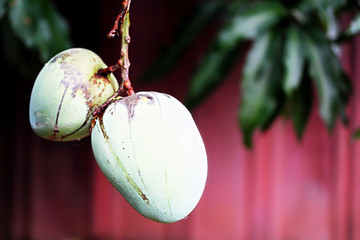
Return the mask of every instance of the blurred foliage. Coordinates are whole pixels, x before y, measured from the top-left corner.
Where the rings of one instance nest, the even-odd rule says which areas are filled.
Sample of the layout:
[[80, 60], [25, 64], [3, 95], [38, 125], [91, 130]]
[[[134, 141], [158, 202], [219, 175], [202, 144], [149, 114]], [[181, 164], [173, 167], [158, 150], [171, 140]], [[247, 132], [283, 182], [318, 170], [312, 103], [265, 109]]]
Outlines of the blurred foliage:
[[[292, 120], [296, 134], [300, 138], [305, 130], [315, 96], [319, 102], [319, 114], [330, 131], [339, 118], [346, 124], [345, 110], [351, 93], [350, 82], [341, 65], [339, 58], [339, 45], [345, 41], [349, 40], [360, 32], [359, 0], [203, 0], [181, 23], [177, 29], [174, 40], [142, 77], [144, 82], [159, 79], [173, 70], [196, 37], [207, 27], [220, 24], [216, 35], [192, 76], [185, 104], [190, 108], [196, 107], [222, 83], [238, 61], [242, 53], [247, 53], [240, 81], [242, 94], [238, 117], [245, 144], [250, 147], [252, 143], [252, 135], [257, 129], [266, 130], [278, 116], [283, 115]], [[51, 0], [0, 0], [0, 42], [3, 56], [23, 74], [30, 72], [36, 62], [45, 62], [53, 55], [71, 46], [68, 24], [58, 11]], [[338, 18], [345, 13], [355, 17], [346, 29], [339, 29]], [[354, 138], [359, 136], [360, 129], [354, 134]]]
[[64, 18], [59, 13], [51, 0], [0, 0], [0, 25], [1, 35], [0, 40], [3, 57], [19, 71], [23, 75], [32, 73], [32, 69], [36, 69], [36, 63], [48, 61], [51, 57], [61, 51], [70, 47], [71, 43], [68, 24]]
[[212, 20], [217, 18], [223, 11], [225, 7], [225, 3], [222, 1], [210, 1], [205, 4], [201, 4], [196, 7], [189, 16], [187, 16], [185, 20], [183, 20], [175, 30], [175, 35], [172, 43], [165, 52], [161, 52], [160, 56], [155, 63], [151, 65], [148, 69], [139, 79], [141, 81], [150, 81], [158, 79], [158, 78], [167, 74], [174, 68], [175, 68], [185, 49], [187, 49], [205, 26], [213, 22]]
[[360, 137], [360, 128], [356, 129], [352, 135], [352, 139], [355, 140], [359, 139]]
[[[360, 29], [359, 1], [351, 0], [249, 0], [234, 0], [230, 1], [212, 0], [201, 2], [201, 4], [191, 17], [186, 17], [183, 21], [187, 26], [178, 31], [177, 38], [169, 47], [167, 52], [162, 54], [149, 69], [147, 73], [152, 72], [151, 76], [146, 74], [148, 80], [153, 79], [159, 79], [172, 70], [181, 57], [180, 53], [185, 51], [190, 46], [190, 42], [200, 33], [203, 28], [215, 22], [221, 22], [221, 26], [207, 51], [204, 55], [192, 76], [185, 104], [190, 108], [194, 108], [213, 92], [226, 79], [227, 75], [234, 67], [240, 56], [241, 50], [246, 50], [246, 60], [242, 70], [242, 75], [240, 80], [241, 90], [241, 102], [239, 106], [238, 118], [245, 146], [252, 147], [252, 134], [258, 129], [267, 130], [278, 116], [284, 115], [292, 121], [296, 133], [299, 138], [303, 135], [313, 103], [316, 96], [319, 103], [319, 114], [330, 132], [339, 118], [346, 124], [347, 120], [345, 112], [351, 92], [351, 84], [342, 67], [339, 57], [339, 45], [359, 33]], [[343, 14], [355, 16], [347, 29], [339, 29], [339, 17]], [[201, 23], [193, 27], [194, 23]], [[213, 9], [216, 5], [217, 11]]]

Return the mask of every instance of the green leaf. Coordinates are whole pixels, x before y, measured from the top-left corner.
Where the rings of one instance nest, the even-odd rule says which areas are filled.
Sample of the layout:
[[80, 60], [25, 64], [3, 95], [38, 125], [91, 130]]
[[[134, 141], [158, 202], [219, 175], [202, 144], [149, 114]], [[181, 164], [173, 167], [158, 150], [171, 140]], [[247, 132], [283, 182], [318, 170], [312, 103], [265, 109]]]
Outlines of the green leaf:
[[336, 40], [336, 42], [343, 42], [348, 40], [354, 37], [360, 33], [360, 14], [357, 14], [351, 22], [348, 28], [339, 34], [339, 36]]
[[252, 143], [252, 135], [256, 128], [260, 128], [264, 130], [269, 126], [280, 109], [283, 103], [282, 98], [282, 81], [283, 69], [281, 56], [283, 55], [283, 40], [281, 32], [279, 31], [271, 31], [264, 33], [257, 38], [249, 53], [245, 66], [241, 84], [242, 88], [242, 97], [239, 112], [239, 123], [242, 130], [244, 142], [246, 146], [251, 147]]
[[252, 39], [276, 24], [286, 15], [286, 9], [278, 2], [266, 2], [256, 3], [248, 5], [241, 2], [236, 2], [230, 5], [228, 17], [210, 48], [201, 61], [191, 80], [186, 101], [186, 105], [190, 108], [194, 107], [207, 97], [213, 90], [217, 88], [226, 77], [228, 73], [233, 67], [237, 60], [244, 41]]
[[360, 127], [358, 127], [353, 133], [351, 138], [353, 139], [351, 140], [356, 140], [360, 139]]
[[9, 10], [9, 18], [11, 27], [14, 32], [24, 43], [28, 48], [37, 50], [42, 60], [46, 61], [55, 54], [65, 49], [70, 47], [70, 43], [68, 26], [64, 19], [63, 19], [49, 0], [16, 0], [11, 3]]
[[346, 0], [305, 0], [300, 3], [298, 8], [303, 11], [307, 11], [320, 10], [331, 8], [332, 9], [338, 9], [346, 5]]
[[284, 77], [283, 88], [285, 93], [289, 96], [291, 96], [295, 90], [299, 87], [301, 81], [302, 75], [304, 68], [304, 56], [303, 52], [304, 50], [304, 46], [303, 41], [301, 36], [302, 34], [299, 29], [295, 24], [291, 24], [286, 31], [286, 35], [284, 55], [284, 66], [285, 68], [284, 73]]
[[148, 81], [160, 78], [169, 73], [175, 66], [179, 61], [185, 51], [190, 45], [203, 28], [219, 17], [220, 17], [220, 12], [224, 10], [225, 6], [224, 1], [218, 0], [214, 0], [210, 1], [205, 1], [200, 4], [193, 12], [190, 17], [188, 16], [183, 20], [181, 28], [176, 31], [177, 34], [171, 44], [158, 58], [146, 71], [140, 78], [140, 81]]
[[9, 0], [0, 0], [0, 19], [1, 21], [3, 17], [6, 13], [8, 8]]
[[241, 50], [243, 46], [241, 41], [237, 45], [231, 46], [226, 49], [220, 49], [215, 46], [208, 52], [201, 62], [191, 80], [185, 104], [189, 109], [193, 109], [195, 107], [209, 95], [213, 91], [217, 88], [226, 77], [228, 73], [234, 66], [238, 59]]
[[331, 49], [331, 45], [322, 31], [313, 26], [307, 26], [303, 36], [307, 47], [307, 56], [310, 66], [310, 75], [314, 80], [319, 98], [320, 108], [319, 107], [320, 115], [330, 131], [333, 127], [337, 118], [343, 115], [351, 93], [351, 85], [349, 80], [341, 66], [341, 62]]
[[351, 35], [355, 35], [359, 33], [360, 33], [360, 14], [357, 14], [355, 18], [352, 20], [350, 25], [348, 29], [346, 30], [347, 34]]
[[305, 57], [304, 50], [306, 46], [302, 37], [302, 31], [297, 25], [291, 24], [285, 31], [286, 34], [284, 56], [284, 73], [283, 90], [287, 96], [288, 108], [289, 114], [292, 120], [295, 131], [298, 138], [301, 139], [308, 120], [312, 105], [312, 91], [309, 77], [305, 68]]
[[277, 23], [287, 14], [287, 10], [280, 2], [276, 1], [271, 1], [267, 2], [256, 2], [253, 4], [247, 5], [243, 3], [241, 6], [235, 6], [231, 8], [237, 8], [233, 17], [226, 23], [226, 27], [229, 31], [223, 31], [220, 35], [221, 40], [224, 45], [228, 45], [233, 44], [240, 39], [245, 39], [249, 40], [257, 37], [257, 35], [273, 26]]
[[292, 120], [295, 131], [298, 139], [301, 139], [303, 135], [306, 126], [311, 112], [313, 95], [312, 90], [311, 80], [305, 69], [303, 74], [300, 86], [294, 90], [293, 94], [288, 98], [290, 108], [289, 110], [289, 114]]
[[0, 21], [0, 47], [1, 55], [7, 63], [15, 69], [13, 70], [9, 70], [10, 72], [15, 70], [16, 74], [29, 78], [33, 80], [31, 76], [35, 77], [41, 67], [38, 57], [33, 54], [33, 52], [29, 51], [19, 39], [13, 32], [10, 28], [7, 17], [3, 19], [5, 20]]

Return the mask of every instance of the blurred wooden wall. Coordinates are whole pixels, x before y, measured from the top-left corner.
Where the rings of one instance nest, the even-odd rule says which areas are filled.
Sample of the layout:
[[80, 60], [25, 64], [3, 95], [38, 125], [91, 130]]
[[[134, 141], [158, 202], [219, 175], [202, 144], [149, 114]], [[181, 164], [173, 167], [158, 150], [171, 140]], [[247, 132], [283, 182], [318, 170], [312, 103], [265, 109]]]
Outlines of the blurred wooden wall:
[[[164, 240], [173, 239], [196, 240], [224, 239], [231, 240], [345, 240], [360, 239], [360, 141], [353, 142], [350, 137], [355, 128], [360, 125], [360, 67], [360, 37], [343, 48], [343, 63], [354, 84], [354, 91], [348, 111], [350, 120], [348, 128], [338, 124], [332, 134], [328, 134], [315, 107], [302, 142], [297, 140], [290, 123], [283, 119], [276, 122], [267, 133], [256, 133], [253, 150], [248, 150], [243, 147], [236, 117], [240, 98], [239, 83], [242, 59], [223, 85], [199, 107], [193, 111], [193, 115], [203, 137], [208, 153], [209, 168], [207, 185], [201, 201], [187, 219], [173, 224], [161, 224], [145, 219], [136, 212], [107, 181], [98, 168], [91, 151], [89, 139], [70, 143], [55, 143], [44, 141], [33, 134], [28, 123], [28, 104], [32, 82], [22, 85], [18, 90], [17, 97], [13, 99], [11, 111], [1, 117], [0, 150], [0, 239], [151, 239]], [[132, 1], [132, 43], [130, 49], [132, 66], [130, 71], [134, 79], [148, 65], [161, 47], [171, 39], [172, 30], [176, 21], [188, 11], [188, 6], [164, 0], [150, 1]], [[201, 53], [205, 50], [213, 33], [210, 28], [200, 39], [196, 40], [178, 68], [163, 81], [152, 84], [134, 84], [135, 90], [152, 90], [166, 92], [183, 100], [189, 78]], [[116, 15], [116, 2], [109, 0], [98, 6], [101, 13], [97, 18], [99, 22], [98, 42], [92, 42], [107, 63], [115, 62], [118, 56], [118, 41], [105, 39], [106, 32], [112, 25], [112, 20]], [[3, 102], [9, 100], [2, 95]]]

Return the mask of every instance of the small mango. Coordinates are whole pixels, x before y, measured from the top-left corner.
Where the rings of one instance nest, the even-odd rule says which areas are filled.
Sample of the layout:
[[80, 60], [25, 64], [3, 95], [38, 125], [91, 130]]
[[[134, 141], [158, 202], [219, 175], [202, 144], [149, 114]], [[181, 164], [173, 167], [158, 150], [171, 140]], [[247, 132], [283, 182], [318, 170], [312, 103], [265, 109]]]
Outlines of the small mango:
[[99, 69], [107, 67], [98, 55], [89, 50], [80, 48], [73, 48], [64, 51], [58, 54], [47, 62], [40, 72], [35, 81], [31, 94], [29, 114], [30, 118], [30, 124], [35, 133], [41, 137], [49, 140], [60, 141], [68, 141], [80, 139], [88, 136], [92, 118], [92, 112], [118, 90], [118, 84], [113, 74], [106, 76], [98, 74]]

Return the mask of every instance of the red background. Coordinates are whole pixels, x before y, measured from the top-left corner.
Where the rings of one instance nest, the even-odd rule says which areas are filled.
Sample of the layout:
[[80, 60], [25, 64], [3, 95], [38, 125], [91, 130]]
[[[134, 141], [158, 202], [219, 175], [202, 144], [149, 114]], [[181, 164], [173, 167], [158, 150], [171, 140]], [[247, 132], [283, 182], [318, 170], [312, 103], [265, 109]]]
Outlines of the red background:
[[[301, 239], [360, 239], [360, 141], [353, 142], [350, 137], [355, 128], [360, 125], [360, 70], [356, 67], [360, 62], [360, 39], [358, 38], [343, 47], [342, 61], [354, 84], [354, 92], [348, 110], [350, 121], [348, 128], [338, 124], [332, 134], [328, 133], [318, 114], [315, 105], [302, 142], [297, 140], [290, 122], [281, 118], [265, 133], [256, 133], [253, 150], [247, 150], [242, 144], [236, 117], [240, 99], [239, 79], [241, 75], [242, 59], [224, 82], [203, 104], [192, 112], [207, 148], [209, 169], [207, 184], [202, 198], [195, 210], [186, 219], [174, 224], [161, 224], [145, 219], [134, 210], [129, 205], [104, 177], [97, 166], [91, 150], [89, 137], [79, 142], [55, 143], [43, 140], [33, 134], [28, 123], [28, 105], [33, 78], [20, 86], [12, 85], [16, 90], [16, 97], [2, 98], [7, 104], [1, 118], [0, 205], [0, 239], [196, 239], [294, 240]], [[148, 66], [161, 48], [170, 41], [177, 21], [188, 12], [193, 3], [160, 0], [150, 1], [133, 1], [131, 8], [131, 20], [130, 75], [134, 80]], [[119, 40], [108, 40], [105, 36], [112, 25], [121, 1], [107, 0], [85, 6], [83, 2], [58, 1], [58, 7], [70, 21], [75, 47], [86, 47], [95, 51], [109, 64], [115, 63], [119, 53]], [[166, 92], [183, 101], [191, 74], [214, 33], [210, 27], [193, 43], [176, 70], [160, 82], [148, 84], [133, 83], [135, 90], [149, 90]]]

